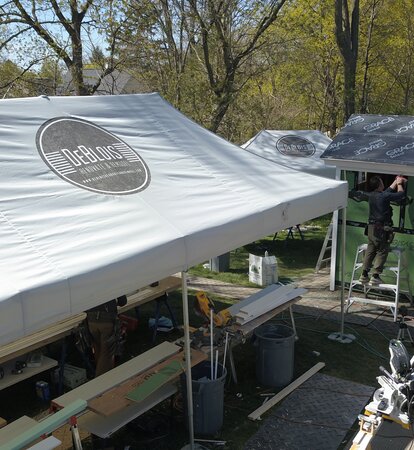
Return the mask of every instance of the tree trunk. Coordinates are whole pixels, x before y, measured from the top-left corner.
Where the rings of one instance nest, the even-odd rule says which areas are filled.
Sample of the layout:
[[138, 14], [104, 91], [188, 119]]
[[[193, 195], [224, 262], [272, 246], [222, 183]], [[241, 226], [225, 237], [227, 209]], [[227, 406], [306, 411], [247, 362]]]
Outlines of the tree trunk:
[[345, 122], [355, 111], [355, 96], [356, 74], [358, 52], [359, 30], [359, 0], [350, 0], [350, 4], [351, 8], [349, 8], [349, 0], [335, 0], [335, 35], [337, 43], [343, 59], [344, 69], [344, 116]]

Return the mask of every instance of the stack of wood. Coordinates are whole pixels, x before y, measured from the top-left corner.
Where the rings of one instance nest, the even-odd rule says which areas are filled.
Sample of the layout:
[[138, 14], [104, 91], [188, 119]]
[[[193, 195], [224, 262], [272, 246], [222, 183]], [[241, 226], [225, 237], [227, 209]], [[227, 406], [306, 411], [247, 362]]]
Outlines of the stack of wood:
[[229, 310], [233, 317], [235, 317], [237, 325], [243, 325], [270, 311], [299, 296], [305, 294], [308, 290], [301, 288], [296, 288], [294, 284], [288, 285], [283, 285], [279, 283], [269, 286], [257, 293], [236, 304], [231, 306]]

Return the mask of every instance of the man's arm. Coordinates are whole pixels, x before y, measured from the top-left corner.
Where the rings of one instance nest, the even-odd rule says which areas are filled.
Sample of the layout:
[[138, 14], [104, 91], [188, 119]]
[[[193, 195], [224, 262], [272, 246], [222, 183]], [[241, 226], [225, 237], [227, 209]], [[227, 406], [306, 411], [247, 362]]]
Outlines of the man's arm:
[[398, 175], [390, 186], [385, 192], [387, 193], [387, 197], [391, 200], [389, 201], [395, 202], [398, 204], [404, 200], [405, 200], [406, 195], [405, 190], [405, 184], [407, 180], [403, 177], [399, 176]]

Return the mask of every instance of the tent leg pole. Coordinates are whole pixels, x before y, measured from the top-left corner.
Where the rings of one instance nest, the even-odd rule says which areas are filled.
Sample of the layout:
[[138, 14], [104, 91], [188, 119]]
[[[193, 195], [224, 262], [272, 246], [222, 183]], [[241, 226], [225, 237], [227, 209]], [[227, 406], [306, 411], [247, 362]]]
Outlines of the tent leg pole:
[[193, 401], [192, 388], [191, 365], [191, 354], [189, 330], [189, 319], [188, 300], [187, 277], [187, 272], [181, 272], [182, 280], [182, 288], [183, 310], [184, 336], [184, 345], [186, 368], [186, 377], [187, 399], [188, 423], [190, 446], [191, 450], [194, 450], [194, 438], [193, 415]]
[[353, 335], [344, 333], [345, 311], [345, 266], [346, 260], [345, 256], [346, 246], [346, 206], [342, 210], [341, 242], [341, 288], [340, 303], [341, 311], [340, 313], [341, 317], [340, 332], [331, 333], [328, 337], [329, 339], [337, 341], [341, 343], [350, 343], [357, 338]]
[[344, 309], [345, 295], [345, 268], [346, 260], [345, 256], [346, 248], [346, 207], [342, 208], [342, 228], [341, 232], [342, 236], [341, 245], [342, 243], [341, 256], [341, 327], [340, 331], [341, 335], [344, 335], [345, 307]]

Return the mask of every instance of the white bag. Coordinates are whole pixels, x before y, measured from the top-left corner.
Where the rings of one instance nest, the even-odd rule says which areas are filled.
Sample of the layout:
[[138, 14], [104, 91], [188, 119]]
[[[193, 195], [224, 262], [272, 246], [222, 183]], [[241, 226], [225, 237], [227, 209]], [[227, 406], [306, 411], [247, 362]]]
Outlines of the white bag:
[[275, 256], [269, 256], [267, 252], [265, 252], [265, 256], [260, 256], [249, 254], [249, 281], [261, 286], [265, 286], [276, 283], [278, 282], [277, 261]]

